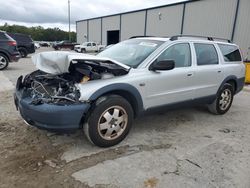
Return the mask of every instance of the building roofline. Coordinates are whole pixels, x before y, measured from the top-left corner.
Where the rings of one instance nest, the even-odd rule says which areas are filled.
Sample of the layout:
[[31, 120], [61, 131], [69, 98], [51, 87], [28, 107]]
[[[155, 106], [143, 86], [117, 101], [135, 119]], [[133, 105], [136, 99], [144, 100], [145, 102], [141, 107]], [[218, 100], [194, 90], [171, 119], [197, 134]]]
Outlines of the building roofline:
[[154, 9], [167, 7], [183, 4], [199, 1], [202, 1], [200, 0], [183, 0], [185, 1], [173, 3], [169, 4], [163, 5], [152, 7], [141, 9], [130, 11], [129, 11], [113, 14], [101, 16], [85, 19], [80, 20], [76, 21], [76, 23], [85, 21], [99, 19], [109, 17], [122, 15], [131, 13], [135, 13], [137, 12], [150, 10]]

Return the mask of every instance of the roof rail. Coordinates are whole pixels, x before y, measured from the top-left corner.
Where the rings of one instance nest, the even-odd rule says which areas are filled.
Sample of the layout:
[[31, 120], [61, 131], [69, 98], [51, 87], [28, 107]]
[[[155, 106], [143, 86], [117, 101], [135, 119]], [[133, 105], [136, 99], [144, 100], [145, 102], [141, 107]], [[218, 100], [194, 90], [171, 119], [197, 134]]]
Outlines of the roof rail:
[[154, 36], [145, 36], [141, 35], [143, 36], [133, 36], [128, 39], [138, 38], [149, 37], [156, 37]]
[[217, 40], [228, 41], [226, 42], [231, 43], [231, 40], [222, 38], [214, 37], [205, 36], [193, 35], [177, 35], [170, 37], [170, 39], [171, 41], [178, 40], [178, 38], [183, 37], [199, 38], [203, 38], [208, 40], [211, 41]]

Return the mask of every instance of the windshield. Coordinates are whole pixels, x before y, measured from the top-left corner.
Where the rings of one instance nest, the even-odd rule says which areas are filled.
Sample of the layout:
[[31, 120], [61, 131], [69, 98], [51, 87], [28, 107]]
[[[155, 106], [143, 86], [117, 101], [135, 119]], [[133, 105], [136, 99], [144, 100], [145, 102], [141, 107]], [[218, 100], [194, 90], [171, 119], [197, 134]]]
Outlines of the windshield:
[[155, 50], [162, 44], [163, 44], [163, 41], [151, 40], [136, 39], [132, 39], [117, 44], [105, 50], [97, 55], [97, 56], [106, 57], [115, 60], [131, 67], [135, 68], [141, 63]]

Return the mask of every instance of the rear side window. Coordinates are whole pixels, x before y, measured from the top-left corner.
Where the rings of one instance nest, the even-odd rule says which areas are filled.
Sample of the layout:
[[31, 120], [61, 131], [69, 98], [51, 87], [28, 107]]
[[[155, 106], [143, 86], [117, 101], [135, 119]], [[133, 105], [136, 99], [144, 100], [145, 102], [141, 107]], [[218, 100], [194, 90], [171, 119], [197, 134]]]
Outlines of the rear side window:
[[215, 45], [210, 44], [206, 44], [196, 43], [194, 45], [196, 53], [197, 59], [197, 65], [209, 65], [218, 64], [218, 57], [217, 52], [214, 46]]
[[10, 36], [18, 42], [33, 42], [30, 36], [23, 34], [22, 34], [14, 33], [16, 34], [12, 33], [8, 33], [9, 37]]
[[224, 57], [224, 60], [227, 62], [241, 61], [242, 59], [241, 60], [241, 55], [239, 50], [236, 46], [230, 45], [218, 44], [219, 47]]

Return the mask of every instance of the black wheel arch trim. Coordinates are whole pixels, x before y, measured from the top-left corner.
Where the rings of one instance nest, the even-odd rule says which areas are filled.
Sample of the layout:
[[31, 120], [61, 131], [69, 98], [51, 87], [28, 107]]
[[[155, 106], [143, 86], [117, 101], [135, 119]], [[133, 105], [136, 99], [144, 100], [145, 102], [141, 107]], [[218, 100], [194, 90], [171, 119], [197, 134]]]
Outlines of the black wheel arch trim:
[[10, 60], [10, 56], [8, 52], [4, 50], [1, 50], [0, 53], [1, 54], [5, 55], [7, 58], [9, 62]]
[[99, 89], [92, 94], [89, 99], [90, 101], [94, 101], [98, 99], [100, 97], [107, 94], [118, 94], [118, 96], [120, 92], [121, 96], [126, 93], [130, 95], [132, 97], [131, 100], [129, 100], [130, 103], [134, 103], [132, 104], [131, 104], [135, 112], [136, 117], [144, 111], [143, 102], [141, 95], [137, 89], [133, 86], [129, 84], [123, 83], [116, 83], [106, 86], [105, 86]]
[[229, 75], [231, 76], [226, 77], [221, 84], [217, 92], [218, 95], [218, 93], [224, 85], [226, 83], [231, 82], [229, 81], [234, 81], [235, 83], [235, 94], [236, 94], [242, 90], [244, 86], [244, 82], [245, 78], [246, 77], [238, 78], [234, 75]]

